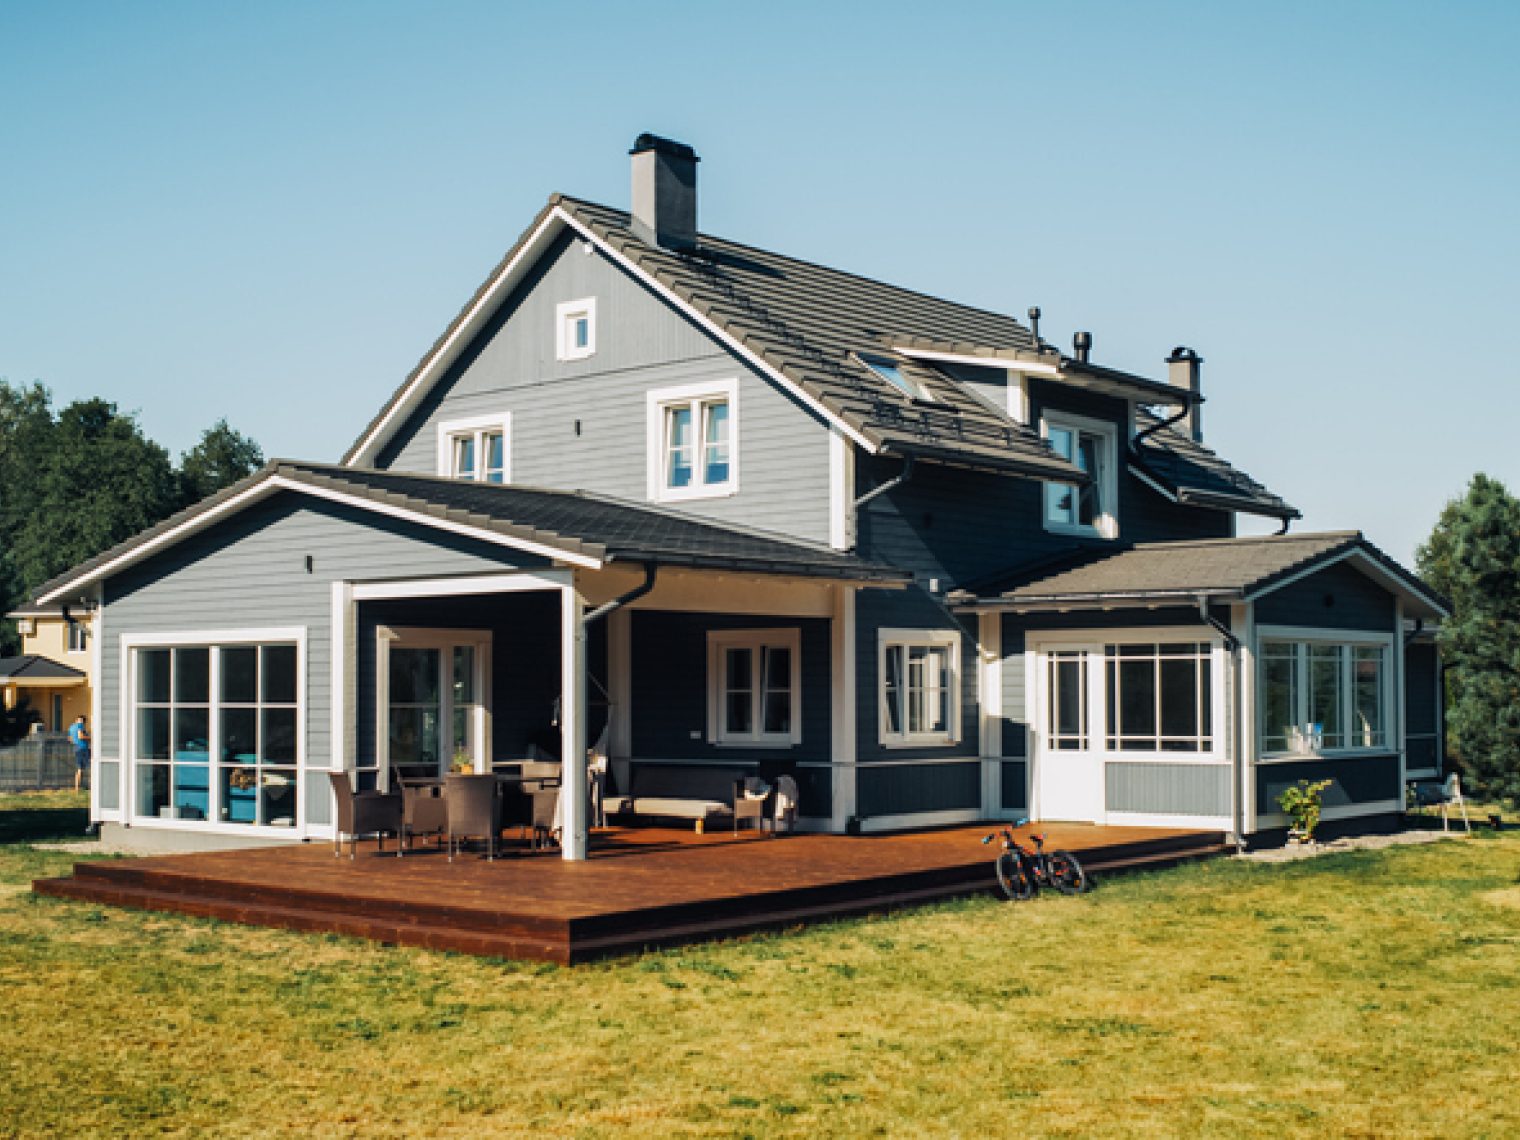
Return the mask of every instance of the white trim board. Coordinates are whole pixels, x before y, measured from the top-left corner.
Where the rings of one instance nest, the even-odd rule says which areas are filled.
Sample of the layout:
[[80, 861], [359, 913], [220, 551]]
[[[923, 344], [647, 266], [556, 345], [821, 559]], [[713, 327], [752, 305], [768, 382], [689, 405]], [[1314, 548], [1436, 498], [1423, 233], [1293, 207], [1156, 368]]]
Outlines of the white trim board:
[[499, 546], [591, 569], [601, 569], [603, 561], [590, 555], [560, 549], [532, 540], [471, 526], [356, 495], [316, 486], [283, 475], [272, 474], [214, 507], [82, 574], [65, 580], [39, 599], [43, 604], [61, 599], [72, 591], [107, 578], [209, 528], [224, 519], [283, 490], [334, 502]]

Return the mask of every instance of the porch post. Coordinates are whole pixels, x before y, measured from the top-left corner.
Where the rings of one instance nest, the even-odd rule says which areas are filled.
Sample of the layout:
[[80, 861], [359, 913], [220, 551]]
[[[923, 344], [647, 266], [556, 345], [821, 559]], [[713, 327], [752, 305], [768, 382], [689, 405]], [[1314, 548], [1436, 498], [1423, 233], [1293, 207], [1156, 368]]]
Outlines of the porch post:
[[830, 627], [831, 641], [832, 739], [831, 743], [832, 811], [832, 831], [843, 832], [847, 821], [856, 813], [857, 735], [856, 656], [856, 587], [839, 583], [833, 590], [833, 612]]
[[562, 857], [567, 860], [584, 860], [587, 856], [587, 766], [585, 731], [586, 688], [584, 602], [576, 586], [572, 584], [562, 587], [561, 654], [562, 664], [561, 719], [561, 835]]

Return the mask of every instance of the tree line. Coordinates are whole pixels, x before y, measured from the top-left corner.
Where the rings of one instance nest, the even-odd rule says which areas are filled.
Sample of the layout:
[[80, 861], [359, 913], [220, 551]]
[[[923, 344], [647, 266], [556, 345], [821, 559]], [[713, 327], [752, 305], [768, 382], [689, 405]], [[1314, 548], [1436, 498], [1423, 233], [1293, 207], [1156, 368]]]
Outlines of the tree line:
[[[18, 387], [0, 378], [0, 616], [26, 601], [41, 583], [256, 470], [265, 461], [258, 445], [220, 420], [204, 431], [198, 443], [173, 463], [167, 450], [143, 434], [134, 414], [121, 412], [114, 403], [98, 398], [80, 399], [55, 412], [51, 394], [40, 382]], [[13, 622], [0, 620], [0, 658], [20, 651]]]

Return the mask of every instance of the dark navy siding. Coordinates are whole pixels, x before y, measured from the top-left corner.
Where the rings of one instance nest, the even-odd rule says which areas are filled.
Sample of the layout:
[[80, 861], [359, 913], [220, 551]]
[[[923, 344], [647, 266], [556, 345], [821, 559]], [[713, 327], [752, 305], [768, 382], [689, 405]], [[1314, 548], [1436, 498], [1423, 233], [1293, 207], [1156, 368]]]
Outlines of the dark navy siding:
[[1395, 623], [1394, 597], [1345, 562], [1333, 565], [1259, 598], [1255, 603], [1257, 624], [1364, 630], [1390, 631]]
[[[975, 618], [966, 618], [970, 628], [958, 623], [947, 610], [921, 589], [911, 588], [901, 591], [861, 591], [856, 606], [857, 654], [857, 755], [861, 761], [925, 759], [979, 754], [979, 706], [977, 692], [977, 649], [974, 634]], [[880, 736], [880, 710], [878, 632], [884, 628], [955, 630], [961, 634], [960, 661], [961, 724], [958, 742], [945, 746], [906, 748], [882, 746]]]
[[1257, 811], [1260, 816], [1281, 815], [1277, 799], [1286, 789], [1302, 779], [1311, 782], [1330, 778], [1333, 782], [1321, 799], [1326, 808], [1390, 801], [1402, 801], [1403, 791], [1400, 778], [1399, 759], [1395, 754], [1374, 756], [1337, 758], [1317, 758], [1308, 760], [1258, 765], [1256, 771]]
[[857, 769], [857, 814], [863, 819], [900, 814], [979, 809], [981, 800], [980, 761], [953, 763], [862, 766]]
[[[828, 761], [831, 757], [831, 675], [828, 620], [636, 611], [632, 615], [632, 750], [635, 757], [645, 758], [794, 763], [803, 760]], [[796, 747], [772, 748], [720, 746], [707, 741], [707, 631], [744, 628], [797, 628], [801, 630], [802, 740]]]
[[1416, 642], [1405, 649], [1406, 729], [1406, 766], [1409, 771], [1419, 772], [1440, 771], [1444, 755], [1439, 698], [1439, 660], [1436, 645], [1428, 642]]
[[1029, 802], [1028, 791], [1029, 765], [1025, 762], [1004, 762], [1001, 767], [1001, 807], [1006, 811], [1027, 811]]

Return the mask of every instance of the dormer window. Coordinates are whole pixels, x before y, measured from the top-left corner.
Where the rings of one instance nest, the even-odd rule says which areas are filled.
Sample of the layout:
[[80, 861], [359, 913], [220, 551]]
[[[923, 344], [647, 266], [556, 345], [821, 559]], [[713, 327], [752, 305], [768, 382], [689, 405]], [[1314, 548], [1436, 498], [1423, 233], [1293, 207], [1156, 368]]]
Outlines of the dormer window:
[[1043, 432], [1052, 450], [1089, 475], [1090, 481], [1084, 485], [1050, 482], [1044, 486], [1044, 512], [1046, 529], [1055, 532], [1106, 538], [1117, 538], [1117, 483], [1116, 462], [1117, 434], [1113, 425], [1077, 417], [1051, 414], [1044, 419]]
[[438, 474], [461, 479], [501, 484], [510, 482], [510, 415], [502, 413], [463, 420], [449, 421], [438, 425]]
[[561, 361], [573, 361], [593, 356], [596, 349], [596, 300], [594, 297], [561, 303], [556, 308], [556, 358]]

